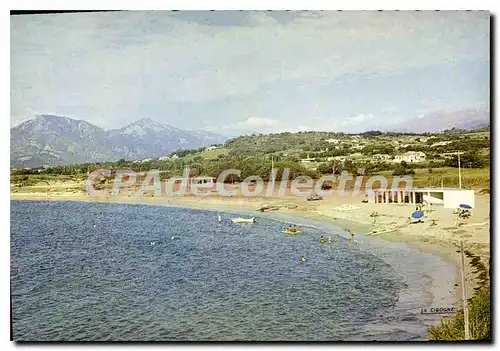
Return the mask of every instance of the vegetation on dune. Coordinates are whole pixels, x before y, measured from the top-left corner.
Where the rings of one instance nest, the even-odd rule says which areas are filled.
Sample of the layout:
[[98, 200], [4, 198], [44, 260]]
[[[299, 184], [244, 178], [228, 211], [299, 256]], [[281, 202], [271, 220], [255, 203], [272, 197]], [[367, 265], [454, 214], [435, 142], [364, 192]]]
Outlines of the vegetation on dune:
[[[464, 252], [467, 257], [471, 259], [470, 264], [474, 269], [475, 279], [478, 285], [475, 289], [474, 296], [468, 300], [469, 340], [491, 340], [491, 317], [490, 272], [482, 262], [479, 257], [473, 254], [469, 251], [465, 250]], [[455, 340], [464, 340], [465, 333], [464, 312], [462, 308], [452, 317], [443, 317], [439, 325], [431, 326], [428, 331], [430, 340], [438, 340], [442, 341]]]

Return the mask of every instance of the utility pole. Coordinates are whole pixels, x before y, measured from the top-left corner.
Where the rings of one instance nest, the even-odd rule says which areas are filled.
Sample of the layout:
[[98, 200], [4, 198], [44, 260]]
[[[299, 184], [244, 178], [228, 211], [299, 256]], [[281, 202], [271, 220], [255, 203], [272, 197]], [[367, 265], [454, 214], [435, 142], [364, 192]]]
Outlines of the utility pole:
[[460, 151], [457, 151], [458, 159], [459, 176], [459, 186], [460, 190], [462, 186], [461, 174], [461, 170], [460, 157]]
[[469, 324], [467, 300], [467, 290], [465, 283], [466, 283], [465, 270], [465, 263], [464, 254], [463, 241], [460, 241], [461, 266], [461, 270], [462, 292], [463, 305], [464, 315], [464, 330], [465, 334], [464, 336], [464, 340], [469, 340]]

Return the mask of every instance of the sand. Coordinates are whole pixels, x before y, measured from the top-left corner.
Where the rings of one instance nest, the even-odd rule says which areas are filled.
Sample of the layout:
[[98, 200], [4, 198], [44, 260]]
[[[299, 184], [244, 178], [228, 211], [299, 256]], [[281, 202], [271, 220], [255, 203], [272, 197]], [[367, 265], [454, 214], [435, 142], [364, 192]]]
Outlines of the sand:
[[[154, 197], [147, 195], [139, 198], [134, 196], [122, 195], [103, 197], [93, 197], [74, 187], [60, 185], [40, 188], [30, 187], [11, 189], [11, 200], [74, 200], [153, 204], [164, 204], [186, 206], [193, 208], [227, 211], [257, 211], [263, 207], [276, 207], [275, 212], [292, 214], [298, 217], [332, 222], [344, 228], [363, 233], [370, 233], [383, 240], [400, 242], [424, 252], [439, 256], [456, 267], [455, 288], [454, 293], [457, 301], [461, 298], [460, 277], [460, 255], [457, 251], [461, 239], [466, 249], [479, 256], [484, 264], [489, 268], [490, 252], [490, 227], [489, 223], [490, 195], [476, 195], [475, 206], [469, 219], [458, 221], [452, 210], [436, 206], [432, 212], [426, 213], [423, 224], [407, 224], [407, 219], [415, 209], [414, 205], [406, 204], [383, 204], [361, 203], [361, 197], [328, 195], [320, 201], [307, 201], [305, 197], [290, 196], [278, 197], [246, 197], [240, 196], [226, 197], [213, 194], [206, 196]], [[472, 269], [466, 260], [466, 270], [467, 284], [470, 297], [475, 286]], [[370, 215], [374, 212], [379, 213], [374, 222]], [[436, 220], [437, 225], [431, 226], [432, 219]]]

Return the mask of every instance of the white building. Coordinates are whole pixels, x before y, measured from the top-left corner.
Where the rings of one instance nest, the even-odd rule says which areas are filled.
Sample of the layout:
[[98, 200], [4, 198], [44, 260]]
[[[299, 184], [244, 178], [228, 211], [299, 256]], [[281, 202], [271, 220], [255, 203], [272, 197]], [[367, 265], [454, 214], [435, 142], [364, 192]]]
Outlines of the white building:
[[178, 159], [179, 157], [175, 154], [170, 157], [173, 159]]
[[351, 158], [362, 158], [363, 156], [363, 154], [361, 153], [353, 153], [348, 156]]
[[458, 154], [462, 155], [463, 154], [466, 152], [462, 151], [460, 152], [455, 152], [445, 153], [441, 153], [440, 156], [441, 158], [450, 159], [451, 159], [458, 156]]
[[454, 188], [449, 188], [431, 187], [429, 188], [414, 188], [410, 190], [404, 190], [400, 189], [394, 190], [392, 189], [384, 191], [375, 191], [371, 198], [368, 198], [369, 202], [386, 204], [391, 203], [398, 203], [421, 204], [425, 201], [430, 204], [437, 205], [443, 205], [444, 208], [451, 209], [457, 209], [462, 204], [470, 205], [473, 209], [475, 205], [475, 195], [473, 190]]
[[340, 142], [340, 140], [336, 139], [326, 139], [325, 142], [335, 144], [339, 144]]
[[204, 150], [207, 151], [211, 151], [217, 149], [217, 147], [215, 146], [212, 146], [208, 147]]
[[384, 161], [391, 160], [392, 158], [392, 156], [387, 154], [375, 154], [373, 155], [372, 156], [372, 160], [375, 161]]
[[328, 156], [327, 161], [332, 161], [334, 160], [344, 162], [347, 160], [347, 156], [335, 156], [333, 157], [329, 157]]
[[431, 147], [444, 146], [445, 146], [449, 144], [453, 143], [453, 141], [440, 141], [442, 142], [437, 142], [432, 144]]
[[170, 158], [167, 156], [161, 156], [163, 157], [159, 157], [160, 162], [161, 161], [167, 160]]
[[419, 162], [424, 162], [426, 159], [426, 154], [422, 152], [409, 151], [405, 153], [404, 154], [396, 155], [393, 162], [400, 163], [403, 161], [408, 162], [406, 163]]

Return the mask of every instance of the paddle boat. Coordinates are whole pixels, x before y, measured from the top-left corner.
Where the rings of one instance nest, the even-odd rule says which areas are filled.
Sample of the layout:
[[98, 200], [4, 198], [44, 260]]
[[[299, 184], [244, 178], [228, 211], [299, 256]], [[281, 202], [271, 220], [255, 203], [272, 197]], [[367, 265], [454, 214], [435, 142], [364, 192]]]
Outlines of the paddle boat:
[[285, 228], [285, 231], [284, 229], [283, 233], [294, 234], [301, 233], [301, 230], [299, 228], [295, 227], [287, 227], [289, 228]]
[[236, 217], [238, 218], [233, 218], [231, 219], [233, 223], [255, 223], [255, 217], [250, 218], [246, 218]]

